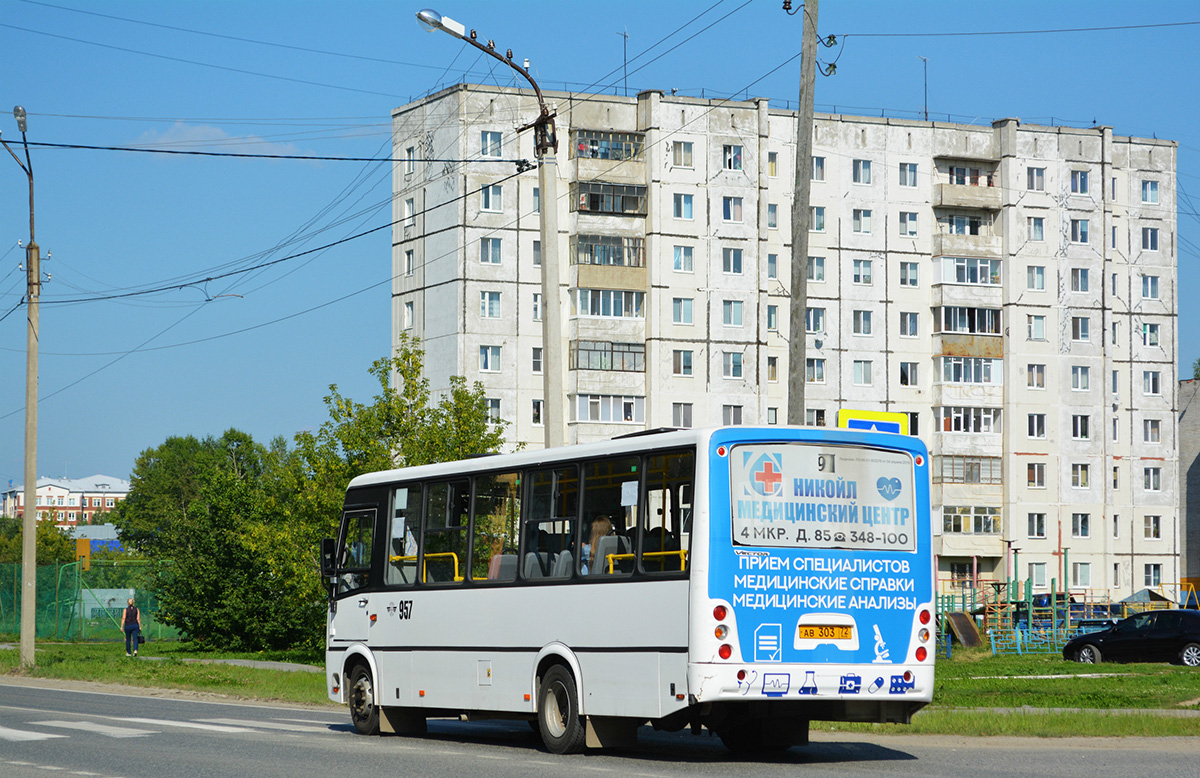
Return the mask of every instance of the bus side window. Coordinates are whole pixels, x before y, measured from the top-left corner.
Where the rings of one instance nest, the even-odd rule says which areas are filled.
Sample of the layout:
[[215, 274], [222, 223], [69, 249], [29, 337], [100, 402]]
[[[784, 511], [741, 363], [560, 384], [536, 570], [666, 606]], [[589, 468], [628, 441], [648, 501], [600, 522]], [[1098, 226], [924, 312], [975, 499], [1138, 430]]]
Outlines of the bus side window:
[[694, 475], [694, 454], [690, 451], [675, 451], [650, 456], [646, 458], [644, 510], [642, 522], [641, 570], [652, 573], [686, 572], [688, 548], [687, 542], [691, 520], [691, 498]]
[[344, 594], [370, 585], [370, 573], [373, 546], [375, 509], [348, 511], [343, 517], [340, 553], [338, 559], [338, 594]]
[[475, 494], [473, 513], [471, 554], [471, 576], [474, 581], [514, 581], [517, 573], [517, 523], [520, 517], [520, 473], [479, 475], [475, 480]]
[[638, 528], [640, 460], [636, 455], [588, 462], [585, 468], [584, 479], [583, 512], [586, 527], [581, 539], [580, 571], [590, 576], [627, 574], [633, 571]]
[[423, 583], [460, 583], [468, 573], [468, 558], [466, 552], [466, 531], [469, 519], [470, 481], [464, 479], [447, 483], [436, 484], [429, 486], [428, 507], [426, 512], [422, 547]]
[[415, 584], [417, 577], [418, 543], [421, 515], [421, 490], [419, 486], [401, 487], [395, 489], [393, 493], [390, 537], [387, 551], [388, 561], [386, 568], [386, 583], [393, 586]]
[[526, 512], [522, 526], [520, 568], [522, 579], [565, 578], [570, 576], [573, 568], [575, 531], [578, 511], [579, 482], [577, 470], [572, 466], [533, 471], [528, 474]]

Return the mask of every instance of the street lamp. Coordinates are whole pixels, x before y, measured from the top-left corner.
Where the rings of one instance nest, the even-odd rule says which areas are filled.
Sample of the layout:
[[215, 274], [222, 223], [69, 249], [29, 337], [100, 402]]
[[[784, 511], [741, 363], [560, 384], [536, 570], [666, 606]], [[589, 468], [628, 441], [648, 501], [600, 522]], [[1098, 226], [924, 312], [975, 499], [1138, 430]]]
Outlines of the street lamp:
[[25, 155], [24, 163], [7, 143], [0, 140], [26, 174], [29, 184], [30, 239], [27, 249], [27, 296], [28, 306], [26, 390], [25, 405], [25, 471], [22, 558], [22, 588], [20, 642], [20, 662], [23, 667], [33, 667], [35, 662], [36, 596], [36, 503], [37, 397], [40, 276], [40, 252], [35, 240], [34, 219], [34, 180], [26, 137], [27, 117], [25, 109], [17, 105], [12, 111], [22, 137]]
[[543, 325], [543, 419], [546, 448], [560, 446], [565, 443], [563, 357], [558, 252], [557, 195], [558, 181], [556, 161], [557, 141], [554, 118], [544, 99], [540, 88], [527, 69], [514, 62], [511, 48], [503, 56], [496, 51], [494, 41], [488, 40], [486, 45], [478, 42], [475, 29], [468, 32], [464, 25], [429, 8], [416, 13], [419, 22], [428, 31], [440, 30], [460, 39], [507, 65], [527, 80], [534, 90], [541, 112], [531, 124], [518, 128], [518, 132], [532, 128], [534, 133], [540, 192], [540, 221], [542, 273]]

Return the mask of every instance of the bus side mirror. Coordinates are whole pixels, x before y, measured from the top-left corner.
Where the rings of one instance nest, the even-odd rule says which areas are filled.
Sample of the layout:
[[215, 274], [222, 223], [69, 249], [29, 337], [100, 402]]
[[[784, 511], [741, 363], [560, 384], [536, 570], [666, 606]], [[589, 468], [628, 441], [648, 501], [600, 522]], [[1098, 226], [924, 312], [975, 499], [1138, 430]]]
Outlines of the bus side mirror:
[[326, 538], [321, 541], [321, 551], [320, 555], [321, 573], [324, 578], [335, 575], [335, 564], [336, 542], [336, 538]]

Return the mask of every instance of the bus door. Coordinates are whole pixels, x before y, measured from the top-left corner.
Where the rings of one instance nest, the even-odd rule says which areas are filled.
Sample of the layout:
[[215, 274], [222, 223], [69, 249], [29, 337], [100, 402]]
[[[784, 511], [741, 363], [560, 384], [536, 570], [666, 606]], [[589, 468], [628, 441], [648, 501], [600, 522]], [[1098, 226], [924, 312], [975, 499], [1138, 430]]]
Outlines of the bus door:
[[337, 567], [335, 573], [335, 595], [331, 607], [330, 640], [341, 643], [366, 640], [369, 626], [371, 571], [374, 540], [376, 508], [346, 511], [343, 516], [337, 551]]

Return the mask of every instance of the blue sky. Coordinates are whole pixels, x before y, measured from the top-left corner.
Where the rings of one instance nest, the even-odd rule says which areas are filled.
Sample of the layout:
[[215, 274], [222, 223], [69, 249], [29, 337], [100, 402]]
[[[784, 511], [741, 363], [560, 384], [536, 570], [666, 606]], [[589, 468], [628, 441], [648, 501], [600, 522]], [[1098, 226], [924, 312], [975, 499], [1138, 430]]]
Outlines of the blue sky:
[[[262, 441], [317, 427], [327, 417], [321, 400], [332, 383], [359, 400], [375, 393], [365, 369], [390, 347], [390, 230], [350, 238], [391, 220], [389, 166], [370, 162], [257, 160], [33, 147], [37, 237], [51, 278], [42, 295], [39, 475], [80, 477], [98, 472], [126, 478], [137, 454], [173, 435], [208, 435], [236, 426]], [[422, 5], [394, 2], [95, 2], [6, 0], [0, 22], [2, 137], [21, 141], [8, 107], [21, 104], [29, 111], [29, 142], [102, 146], [157, 146], [181, 150], [376, 158], [388, 155], [390, 109], [457, 80], [510, 85], [512, 77], [447, 35], [425, 33], [414, 20]], [[1192, 83], [1200, 71], [1200, 25], [1050, 34], [932, 37], [929, 33], [1035, 30], [1200, 22], [1200, 3], [1023, 2], [987, 3], [826, 0], [820, 9], [819, 32], [839, 35], [841, 46], [820, 52], [826, 62], [838, 56], [836, 76], [817, 80], [817, 110], [917, 117], [923, 102], [921, 56], [927, 57], [930, 117], [980, 123], [1012, 115], [1030, 123], [1110, 124], [1117, 132], [1179, 141], [1180, 198], [1180, 300], [1200, 292], [1200, 117]], [[544, 89], [622, 90], [622, 35], [628, 31], [629, 95], [650, 87], [712, 97], [759, 95], [796, 104], [799, 64], [800, 17], [784, 15], [779, 0], [448, 3], [432, 6], [531, 62]], [[23, 481], [24, 277], [17, 240], [28, 240], [27, 180], [6, 152], [0, 162], [0, 316], [0, 370], [0, 486]], [[1200, 310], [1186, 306], [1180, 320], [1180, 363], [1188, 367], [1200, 354]], [[338, 246], [205, 283], [208, 278], [341, 241]], [[96, 297], [184, 284], [155, 294], [104, 300]]]

